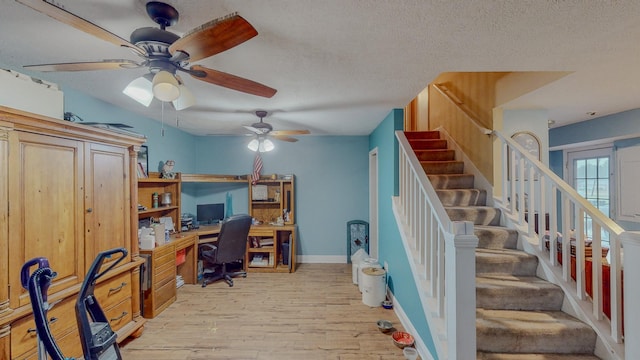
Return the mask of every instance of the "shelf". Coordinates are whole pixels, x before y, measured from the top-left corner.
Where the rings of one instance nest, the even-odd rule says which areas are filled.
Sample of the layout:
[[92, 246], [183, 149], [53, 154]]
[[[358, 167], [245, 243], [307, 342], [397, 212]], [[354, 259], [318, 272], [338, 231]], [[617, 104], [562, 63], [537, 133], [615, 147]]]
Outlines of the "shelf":
[[232, 182], [245, 183], [249, 180], [247, 175], [224, 175], [202, 174], [186, 174], [182, 173], [181, 178], [182, 182], [205, 182], [209, 183], [214, 182], [227, 183]]
[[279, 205], [280, 203], [280, 201], [265, 201], [255, 200], [251, 202], [253, 203], [251, 204], [256, 205], [272, 205], [274, 204]]
[[167, 211], [171, 210], [178, 209], [178, 206], [165, 206], [163, 207], [153, 208], [145, 210], [139, 211], [138, 210], [138, 215], [152, 214], [155, 213]]
[[272, 253], [274, 252], [274, 248], [272, 247], [263, 247], [259, 248], [249, 248], [246, 250], [250, 253]]

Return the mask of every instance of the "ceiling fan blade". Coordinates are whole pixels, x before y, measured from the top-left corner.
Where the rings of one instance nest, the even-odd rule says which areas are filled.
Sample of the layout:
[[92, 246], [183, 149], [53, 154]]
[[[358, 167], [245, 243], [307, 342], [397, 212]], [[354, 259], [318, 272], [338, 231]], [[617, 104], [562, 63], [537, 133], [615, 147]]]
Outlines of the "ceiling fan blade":
[[298, 140], [298, 139], [286, 136], [280, 135], [273, 135], [271, 134], [273, 133], [269, 134], [269, 135], [278, 140], [289, 142], [297, 142]]
[[48, 64], [28, 65], [23, 67], [28, 69], [45, 72], [62, 71], [80, 71], [103, 70], [111, 70], [127, 68], [136, 68], [142, 65], [130, 60], [118, 59], [116, 60], [108, 60], [93, 62], [85, 62], [63, 63]]
[[84, 32], [121, 47], [126, 47], [131, 49], [143, 56], [147, 55], [145, 50], [114, 34], [98, 26], [51, 3], [41, 0], [15, 0], [29, 7], [50, 17]]
[[310, 131], [308, 130], [275, 130], [270, 132], [271, 135], [303, 135], [310, 134]]
[[169, 48], [169, 52], [173, 54], [178, 51], [188, 53], [190, 62], [194, 62], [214, 55], [232, 48], [252, 38], [258, 34], [257, 30], [248, 22], [243, 18], [236, 14], [213, 20], [198, 27], [193, 29], [182, 37], [174, 42]]
[[[223, 72], [197, 65], [195, 65], [190, 68], [189, 73], [196, 79], [238, 91], [254, 95], [270, 98], [278, 91], [265, 85], [243, 78]], [[197, 72], [202, 72], [206, 75], [203, 77], [197, 76]]]
[[248, 130], [260, 135], [264, 134], [263, 133], [261, 130], [254, 127], [248, 126], [242, 126]]

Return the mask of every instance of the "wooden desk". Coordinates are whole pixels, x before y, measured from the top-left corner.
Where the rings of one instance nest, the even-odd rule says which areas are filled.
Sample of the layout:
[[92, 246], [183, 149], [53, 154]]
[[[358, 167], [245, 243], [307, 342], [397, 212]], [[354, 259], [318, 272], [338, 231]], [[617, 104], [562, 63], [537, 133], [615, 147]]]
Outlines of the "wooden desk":
[[[153, 249], [139, 250], [142, 256], [149, 259], [147, 264], [148, 268], [147, 272], [149, 277], [146, 288], [143, 292], [143, 317], [148, 318], [154, 318], [175, 301], [177, 296], [176, 276], [180, 274], [186, 284], [198, 284], [198, 244], [216, 241], [221, 225], [207, 225], [193, 230], [170, 235], [170, 241]], [[252, 225], [249, 233], [249, 237], [244, 262], [245, 270], [249, 272], [282, 272], [287, 273], [295, 271], [295, 261], [296, 225], [279, 226], [271, 225]], [[254, 241], [260, 242], [266, 239], [273, 239], [273, 245], [258, 247], [254, 246]], [[266, 264], [257, 263], [253, 260], [259, 255], [268, 260]], [[288, 252], [282, 250], [288, 246]], [[288, 258], [287, 265], [284, 261]]]
[[[279, 226], [266, 224], [268, 225], [252, 225], [249, 232], [249, 241], [245, 256], [244, 267], [247, 272], [295, 272], [296, 236], [296, 225], [289, 225]], [[221, 227], [220, 225], [206, 225], [193, 230], [181, 233], [182, 234], [197, 235], [199, 244], [216, 241]], [[273, 246], [269, 247], [254, 247], [253, 239], [260, 241], [266, 239], [273, 239]], [[267, 259], [267, 264], [259, 264], [253, 261], [257, 255]], [[286, 255], [283, 251], [285, 243], [288, 243], [288, 251]], [[288, 258], [287, 264], [284, 263], [285, 258]], [[197, 266], [195, 277], [197, 278]]]

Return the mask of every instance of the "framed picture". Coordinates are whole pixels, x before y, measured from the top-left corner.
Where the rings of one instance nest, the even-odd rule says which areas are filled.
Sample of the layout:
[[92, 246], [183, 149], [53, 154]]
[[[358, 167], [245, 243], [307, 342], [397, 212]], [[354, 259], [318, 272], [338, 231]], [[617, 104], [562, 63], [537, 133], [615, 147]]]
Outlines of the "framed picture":
[[147, 178], [148, 176], [148, 147], [144, 145], [142, 145], [137, 155], [137, 159], [138, 163], [137, 166], [138, 178]]
[[526, 150], [532, 155], [539, 160], [541, 160], [540, 151], [541, 153], [541, 145], [539, 140], [536, 135], [531, 132], [527, 131], [520, 131], [512, 135], [512, 139]]
[[[528, 131], [521, 131], [514, 133], [511, 137], [512, 139], [526, 150], [530, 154], [540, 161], [541, 159], [541, 145], [540, 141], [537, 136], [533, 133]], [[508, 167], [509, 171], [508, 178], [510, 178], [511, 168], [510, 163]], [[537, 180], [537, 174], [536, 177], [532, 180]], [[509, 157], [508, 162], [512, 161]], [[516, 180], [518, 180], [516, 173]]]

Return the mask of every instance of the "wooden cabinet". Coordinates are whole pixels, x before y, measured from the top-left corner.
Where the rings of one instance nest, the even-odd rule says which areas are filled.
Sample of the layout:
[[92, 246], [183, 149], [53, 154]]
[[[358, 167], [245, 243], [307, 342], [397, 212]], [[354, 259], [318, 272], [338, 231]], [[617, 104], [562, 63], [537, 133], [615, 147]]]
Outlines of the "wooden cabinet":
[[253, 225], [250, 230], [247, 251], [245, 259], [247, 271], [254, 272], [295, 272], [295, 251], [296, 225], [275, 226], [271, 225]]
[[295, 210], [294, 175], [283, 175], [279, 176], [275, 175], [262, 176], [254, 185], [251, 178], [249, 180], [249, 214], [255, 219], [264, 224], [272, 223], [276, 222], [278, 218], [282, 218], [285, 224], [290, 225], [295, 223]]
[[[176, 231], [181, 231], [180, 217], [181, 173], [176, 173], [175, 179], [164, 179], [160, 177], [162, 173], [154, 172], [150, 172], [147, 178], [142, 178], [138, 179], [138, 203], [146, 208], [146, 210], [138, 210], [138, 219], [150, 218], [171, 217]], [[161, 201], [163, 193], [171, 193], [171, 205], [163, 205]], [[152, 199], [154, 193], [158, 194], [158, 206], [154, 208]]]
[[196, 263], [197, 257], [196, 253], [197, 233], [185, 235], [173, 235], [168, 243], [159, 246], [153, 249], [147, 250], [141, 250], [141, 254], [148, 258], [147, 265], [149, 267], [147, 283], [143, 288], [144, 317], [153, 318], [159, 314], [176, 300], [177, 293], [176, 276], [180, 274], [186, 283], [192, 284], [196, 283]]
[[[51, 267], [58, 275], [49, 290], [49, 302], [58, 302], [48, 315], [57, 319], [52, 326], [66, 356], [82, 356], [73, 306], [86, 272], [99, 252], [116, 247], [123, 247], [128, 250], [128, 257], [99, 281], [96, 291], [97, 298], [111, 319], [119, 318], [112, 323], [120, 341], [131, 335], [140, 333], [144, 322], [140, 314], [139, 266], [143, 263], [138, 253], [137, 238], [132, 238], [133, 230], [137, 229], [136, 196], [135, 168], [137, 151], [145, 139], [11, 109], [0, 106], [0, 194], [0, 308], [0, 359], [35, 357], [36, 346], [28, 292], [21, 287], [19, 270], [26, 261], [35, 257], [47, 257]], [[108, 289], [119, 287], [117, 298], [113, 298]]]

